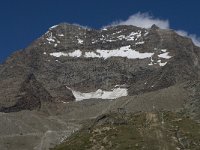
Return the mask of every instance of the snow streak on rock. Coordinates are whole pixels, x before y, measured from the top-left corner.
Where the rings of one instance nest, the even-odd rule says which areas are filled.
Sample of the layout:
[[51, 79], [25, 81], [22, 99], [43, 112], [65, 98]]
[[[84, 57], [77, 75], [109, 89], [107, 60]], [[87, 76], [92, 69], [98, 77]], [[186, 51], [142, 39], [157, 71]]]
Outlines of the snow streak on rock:
[[166, 59], [169, 59], [173, 56], [169, 56], [169, 52], [164, 52], [166, 53], [163, 53], [159, 55], [158, 56], [158, 57]]
[[51, 56], [58, 57], [64, 56], [73, 57], [80, 57], [82, 56], [86, 58], [102, 58], [106, 59], [112, 57], [125, 57], [129, 59], [143, 59], [153, 57], [151, 56], [155, 54], [153, 53], [141, 53], [135, 50], [131, 49], [131, 47], [129, 46], [124, 46], [118, 49], [112, 50], [100, 50], [85, 52], [84, 56], [80, 50], [75, 50], [74, 52], [70, 53], [58, 52], [50, 53]]
[[138, 59], [136, 58], [141, 59], [149, 58], [155, 53], [141, 53], [137, 51], [133, 50], [132, 50], [130, 46], [124, 46], [120, 48], [115, 50], [97, 50], [94, 52], [86, 52], [84, 56], [84, 57], [91, 58], [102, 58], [106, 59], [112, 57], [125, 57], [129, 59]]
[[80, 57], [82, 54], [83, 53], [79, 50], [75, 50], [75, 51], [70, 53], [58, 52], [50, 53], [51, 56], [58, 57], [64, 56], [73, 57]]

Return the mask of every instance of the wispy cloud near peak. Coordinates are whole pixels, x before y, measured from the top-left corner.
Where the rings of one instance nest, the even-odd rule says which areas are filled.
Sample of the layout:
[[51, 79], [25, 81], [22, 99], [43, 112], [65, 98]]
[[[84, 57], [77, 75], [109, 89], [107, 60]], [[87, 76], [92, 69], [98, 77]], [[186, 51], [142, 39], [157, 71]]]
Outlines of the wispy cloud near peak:
[[193, 34], [189, 34], [189, 33], [183, 30], [177, 30], [176, 33], [182, 36], [191, 38], [193, 42], [195, 45], [200, 47], [200, 39], [197, 35]]
[[[138, 13], [131, 15], [128, 19], [123, 21], [123, 20], [113, 22], [110, 26], [123, 25], [131, 25], [143, 28], [149, 28], [154, 24], [160, 28], [163, 29], [168, 29], [170, 28], [170, 24], [169, 20], [161, 19], [157, 18], [153, 16], [148, 13], [144, 13], [138, 12]], [[188, 33], [187, 31], [181, 30], [175, 30], [175, 32], [182, 36], [188, 37], [192, 39], [192, 40], [195, 45], [200, 47], [200, 37], [196, 36], [198, 35]]]
[[148, 13], [141, 13], [139, 12], [135, 14], [130, 16], [127, 20], [123, 21], [118, 21], [111, 24], [114, 25], [133, 25], [139, 27], [145, 28], [149, 28], [154, 24], [159, 27], [163, 29], [165, 29], [169, 28], [169, 22], [168, 20], [164, 20], [157, 18], [155, 18]]

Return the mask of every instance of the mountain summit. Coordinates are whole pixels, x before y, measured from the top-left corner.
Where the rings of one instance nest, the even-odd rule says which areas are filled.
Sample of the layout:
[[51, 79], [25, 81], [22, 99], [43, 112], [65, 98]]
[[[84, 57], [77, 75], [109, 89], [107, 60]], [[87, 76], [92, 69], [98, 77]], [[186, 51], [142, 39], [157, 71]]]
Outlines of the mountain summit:
[[6, 60], [0, 67], [0, 111], [5, 115], [9, 115], [13, 112], [21, 116], [23, 111], [26, 111], [37, 116], [37, 113], [43, 113], [49, 116], [54, 116], [67, 114], [69, 118], [78, 119], [80, 114], [82, 119], [87, 119], [91, 117], [96, 117], [100, 112], [104, 112], [121, 107], [131, 112], [160, 110], [164, 109], [172, 111], [179, 110], [197, 120], [200, 120], [199, 100], [200, 48], [194, 45], [191, 39], [179, 35], [172, 30], [166, 29], [161, 29], [154, 25], [148, 29], [124, 25], [107, 27], [100, 30], [85, 28], [80, 26], [63, 23], [52, 27], [43, 35], [26, 48], [15, 53]]

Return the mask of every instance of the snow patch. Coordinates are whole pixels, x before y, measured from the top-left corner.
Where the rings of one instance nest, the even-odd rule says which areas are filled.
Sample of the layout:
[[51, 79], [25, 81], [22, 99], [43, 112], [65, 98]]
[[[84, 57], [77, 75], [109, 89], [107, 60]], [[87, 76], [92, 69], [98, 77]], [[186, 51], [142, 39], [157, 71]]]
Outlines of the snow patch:
[[48, 29], [52, 29], [57, 27], [59, 25], [55, 25], [51, 27]]
[[126, 88], [128, 86], [125, 84], [121, 84], [123, 85], [116, 85], [113, 87], [118, 88]]
[[110, 39], [112, 40], [107, 40], [107, 42], [115, 42], [117, 40], [114, 40]]
[[151, 57], [153, 57], [151, 56], [155, 54], [153, 53], [141, 53], [137, 51], [131, 49], [130, 45], [128, 46], [124, 46], [118, 49], [114, 50], [97, 50], [94, 52], [86, 52], [84, 56], [84, 57], [89, 58], [102, 58], [106, 59], [112, 57], [127, 57], [129, 59], [143, 59]]
[[63, 37], [65, 35], [63, 34], [58, 34], [58, 36]]
[[139, 32], [131, 32], [128, 36], [122, 35], [121, 35], [117, 37], [119, 40], [124, 40], [122, 39], [129, 41], [137, 41], [139, 37], [140, 38], [142, 36], [141, 33], [141, 31], [137, 31]]
[[137, 31], [139, 32], [133, 32], [128, 36], [126, 38], [127, 41], [134, 41], [138, 39], [140, 36], [141, 38], [141, 31]]
[[55, 53], [50, 53], [50, 55], [55, 57], [68, 56], [68, 54], [63, 52], [53, 52]]
[[164, 52], [166, 53], [159, 54], [158, 57], [166, 59], [170, 59], [172, 56], [169, 55], [169, 52]]
[[168, 62], [161, 63], [160, 61], [159, 65], [161, 66], [165, 66], [167, 63]]
[[159, 64], [160, 67], [161, 65], [161, 67], [166, 65], [167, 63], [168, 62], [164, 62], [162, 63], [160, 59], [159, 61], [158, 59], [157, 64]]
[[77, 39], [79, 44], [83, 44], [84, 41], [81, 39]]
[[64, 56], [75, 57], [80, 57], [82, 54], [83, 53], [79, 50], [75, 50], [74, 52], [66, 53], [62, 52], [58, 52], [50, 53], [51, 56], [58, 57]]
[[140, 41], [142, 42], [136, 42], [135, 45], [140, 45], [144, 44], [144, 41]]
[[[47, 40], [49, 44], [57, 43], [58, 44], [54, 44], [54, 47], [58, 46], [56, 45], [61, 43], [60, 42], [55, 36], [54, 37], [52, 32], [49, 32], [45, 35], [47, 36], [46, 39]], [[63, 34], [58, 34], [58, 35], [62, 35]], [[63, 36], [64, 36], [65, 35], [63, 35]], [[45, 44], [45, 43], [44, 42], [44, 44]]]
[[167, 49], [161, 49], [161, 51], [165, 53], [166, 51], [167, 53]]
[[80, 50], [75, 50], [74, 52], [68, 53], [68, 56], [73, 57], [81, 57], [82, 53]]
[[[95, 51], [87, 52], [83, 55], [83, 57], [88, 58], [102, 58], [106, 59], [112, 57], [125, 57], [129, 59], [143, 59], [153, 57], [151, 56], [155, 54], [153, 53], [141, 53], [135, 50], [132, 50], [130, 46], [130, 45], [128, 46], [124, 46], [118, 49], [112, 50], [99, 50], [99, 49]], [[70, 53], [58, 52], [50, 53], [51, 56], [58, 57], [64, 56], [75, 57], [80, 57], [82, 56], [82, 52], [79, 50], [75, 50], [75, 51]]]
[[[142, 31], [140, 30], [136, 31], [138, 32], [132, 32], [128, 35], [122, 35], [124, 34], [119, 35], [121, 32], [123, 31], [118, 31], [114, 33], [112, 33], [112, 34], [109, 38], [108, 34], [107, 37], [103, 36], [102, 37], [104, 38], [100, 38], [101, 42], [103, 40], [110, 42], [116, 41], [119, 40], [133, 41], [137, 41], [142, 35]], [[114, 35], [118, 35], [117, 37], [113, 36]]]
[[[98, 90], [94, 92], [84, 93], [72, 90], [72, 91], [73, 94], [76, 99], [76, 101], [79, 101], [87, 99], [116, 99], [124, 96], [128, 96], [128, 90], [125, 88], [114, 88], [113, 90], [109, 91], [104, 91], [100, 89], [98, 89]], [[71, 90], [72, 89], [68, 88], [69, 89]]]
[[54, 40], [55, 37], [53, 37], [52, 33], [49, 33], [49, 36], [46, 38], [49, 43], [54, 42], [55, 42], [55, 38]]
[[121, 35], [117, 37], [119, 40], [122, 40], [126, 38], [126, 36], [125, 35]]
[[150, 66], [158, 64], [158, 65], [162, 67], [166, 65], [168, 63], [166, 62], [162, 62], [161, 60], [157, 60], [157, 62], [155, 62], [152, 58], [151, 56], [151, 61], [148, 65]]

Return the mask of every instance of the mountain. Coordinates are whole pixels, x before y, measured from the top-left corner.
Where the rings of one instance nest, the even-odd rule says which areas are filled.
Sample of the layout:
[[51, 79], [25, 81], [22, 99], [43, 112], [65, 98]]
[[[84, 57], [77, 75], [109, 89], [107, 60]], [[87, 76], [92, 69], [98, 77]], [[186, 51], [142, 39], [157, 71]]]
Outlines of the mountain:
[[[175, 31], [168, 29], [161, 29], [154, 25], [148, 29], [124, 25], [107, 27], [103, 29], [99, 30], [92, 29], [70, 24], [63, 23], [52, 27], [43, 35], [36, 40], [26, 48], [16, 52], [5, 61], [0, 67], [0, 98], [1, 126], [9, 125], [9, 129], [0, 130], [0, 146], [1, 149], [38, 149], [45, 149], [52, 148], [62, 140], [64, 135], [64, 140], [73, 132], [80, 129], [86, 120], [95, 118], [105, 113], [119, 109], [125, 110], [130, 113], [135, 113], [139, 111], [146, 112], [151, 112], [164, 110], [176, 113], [181, 112], [184, 116], [188, 116], [196, 121], [200, 120], [199, 98], [200, 48], [194, 45], [191, 39], [178, 35]], [[29, 117], [34, 117], [31, 121]]]

